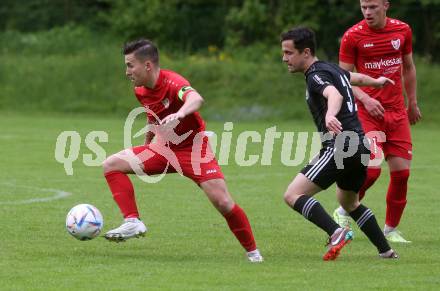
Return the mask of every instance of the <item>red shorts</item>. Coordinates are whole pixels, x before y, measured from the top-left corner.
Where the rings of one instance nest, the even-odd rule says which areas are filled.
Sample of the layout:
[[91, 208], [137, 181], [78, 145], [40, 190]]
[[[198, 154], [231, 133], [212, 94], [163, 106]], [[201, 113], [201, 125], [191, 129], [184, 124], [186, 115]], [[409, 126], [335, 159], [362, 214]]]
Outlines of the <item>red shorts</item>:
[[[360, 109], [358, 115], [366, 135], [371, 140], [371, 159], [381, 159], [384, 155], [385, 159], [391, 156], [401, 157], [408, 160], [412, 160], [412, 143], [411, 139], [410, 126], [406, 110], [394, 111], [386, 111], [384, 115], [384, 119], [380, 120], [376, 119], [370, 115], [366, 110]], [[383, 132], [385, 134], [380, 134], [379, 132]]]
[[207, 136], [197, 146], [193, 144], [181, 148], [159, 146], [155, 143], [142, 146], [133, 147], [132, 150], [137, 157], [140, 158], [144, 167], [144, 172], [149, 175], [153, 175], [165, 173], [179, 173], [189, 178], [198, 184], [213, 179], [224, 179], [224, 176], [209, 145]]

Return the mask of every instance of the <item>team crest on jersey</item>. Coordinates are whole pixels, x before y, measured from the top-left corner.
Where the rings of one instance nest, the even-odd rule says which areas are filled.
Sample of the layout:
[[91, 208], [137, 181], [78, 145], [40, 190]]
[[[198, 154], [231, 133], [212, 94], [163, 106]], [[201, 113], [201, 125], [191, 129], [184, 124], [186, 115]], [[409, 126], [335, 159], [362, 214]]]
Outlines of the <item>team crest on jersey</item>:
[[397, 40], [391, 40], [391, 43], [394, 49], [397, 50], [400, 48], [400, 39], [395, 39]]
[[161, 102], [162, 102], [163, 106], [167, 109], [169, 107], [170, 103], [168, 98], [164, 98]]

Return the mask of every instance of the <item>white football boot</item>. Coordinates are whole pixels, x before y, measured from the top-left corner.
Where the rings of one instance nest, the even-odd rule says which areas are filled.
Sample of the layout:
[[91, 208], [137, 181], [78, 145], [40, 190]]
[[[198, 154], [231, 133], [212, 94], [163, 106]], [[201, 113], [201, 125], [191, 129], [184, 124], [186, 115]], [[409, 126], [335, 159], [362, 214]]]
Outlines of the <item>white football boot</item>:
[[253, 263], [260, 263], [264, 261], [264, 260], [258, 249], [255, 250], [250, 252], [247, 252], [247, 256], [249, 261]]
[[105, 238], [110, 241], [118, 242], [122, 242], [128, 239], [136, 237], [138, 238], [142, 236], [143, 237], [147, 231], [147, 229], [143, 222], [137, 218], [126, 218], [121, 226], [115, 229], [109, 231], [105, 234]]

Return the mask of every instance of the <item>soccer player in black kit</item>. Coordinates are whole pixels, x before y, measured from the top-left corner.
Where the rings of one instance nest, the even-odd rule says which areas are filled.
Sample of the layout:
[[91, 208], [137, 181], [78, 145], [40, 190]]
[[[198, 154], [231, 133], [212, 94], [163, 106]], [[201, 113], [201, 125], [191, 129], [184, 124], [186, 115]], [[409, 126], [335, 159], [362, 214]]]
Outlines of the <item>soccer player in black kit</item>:
[[283, 59], [291, 73], [300, 72], [304, 73], [307, 85], [306, 100], [318, 130], [322, 135], [322, 148], [316, 158], [302, 169], [288, 187], [284, 195], [284, 200], [289, 206], [326, 232], [329, 236], [327, 251], [323, 256], [323, 260], [333, 260], [337, 258], [342, 248], [353, 239], [353, 232], [348, 228], [343, 228], [334, 221], [320, 204], [312, 196], [336, 182], [337, 188], [337, 196], [340, 204], [349, 214], [379, 251], [379, 256], [383, 258], [398, 258], [397, 254], [391, 248], [385, 238], [371, 210], [359, 202], [358, 192], [364, 181], [369, 157], [369, 143], [365, 140], [363, 130], [357, 116], [357, 110], [350, 84], [361, 86], [368, 86], [381, 87], [385, 85], [391, 86], [395, 83], [388, 78], [382, 77], [374, 79], [365, 75], [346, 71], [336, 65], [318, 60], [315, 55], [316, 42], [314, 33], [310, 28], [298, 27], [281, 34], [281, 40]]

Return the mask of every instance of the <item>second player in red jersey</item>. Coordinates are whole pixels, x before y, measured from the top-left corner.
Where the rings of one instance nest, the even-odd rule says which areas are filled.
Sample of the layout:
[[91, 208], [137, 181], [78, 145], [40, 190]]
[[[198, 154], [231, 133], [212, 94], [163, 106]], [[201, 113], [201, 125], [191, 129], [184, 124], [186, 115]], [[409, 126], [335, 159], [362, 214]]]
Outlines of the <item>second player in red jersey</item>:
[[[386, 18], [385, 26], [381, 29], [376, 29], [369, 27], [366, 20], [363, 20], [346, 31], [342, 39], [341, 44], [339, 58], [340, 62], [354, 64], [358, 72], [374, 77], [385, 76], [395, 81], [396, 86], [386, 86], [382, 88], [364, 87], [362, 89], [366, 94], [380, 102], [382, 106], [386, 109], [396, 110], [405, 109], [401, 79], [401, 75], [403, 60], [403, 56], [412, 53], [412, 35], [410, 27], [405, 23], [395, 19]], [[363, 109], [363, 103], [358, 101], [358, 105]]]
[[[407, 242], [396, 228], [400, 222], [407, 200], [407, 185], [412, 155], [412, 144], [410, 130], [410, 124], [415, 124], [420, 120], [421, 114], [417, 104], [416, 89], [416, 71], [412, 56], [412, 33], [409, 25], [397, 19], [387, 18], [386, 13], [390, 5], [387, 0], [360, 0], [360, 6], [364, 19], [346, 31], [341, 41], [339, 56], [339, 63], [342, 68], [350, 71], [354, 70], [375, 77], [383, 75], [395, 81], [396, 85], [378, 89], [369, 87], [352, 87], [359, 110], [359, 118], [366, 133], [372, 141], [372, 159], [369, 166], [366, 179], [359, 193], [361, 200], [367, 191], [380, 176], [381, 168], [377, 162], [384, 156], [390, 169], [390, 182], [386, 198], [387, 206], [384, 232], [388, 240], [395, 242]], [[349, 217], [341, 207], [334, 211], [334, 217], [342, 224], [349, 224]], [[407, 98], [407, 109], [405, 103], [404, 90]]]

